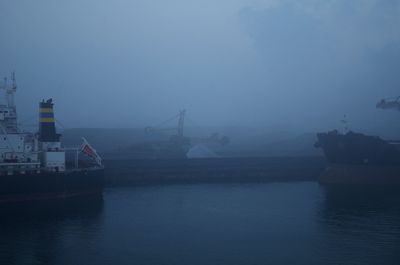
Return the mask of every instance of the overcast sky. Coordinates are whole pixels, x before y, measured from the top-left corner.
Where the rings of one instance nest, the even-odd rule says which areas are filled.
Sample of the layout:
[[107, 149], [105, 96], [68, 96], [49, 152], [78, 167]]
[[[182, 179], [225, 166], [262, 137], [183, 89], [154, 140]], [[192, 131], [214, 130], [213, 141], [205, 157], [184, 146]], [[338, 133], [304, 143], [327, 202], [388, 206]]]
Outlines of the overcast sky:
[[57, 118], [69, 127], [135, 127], [158, 123], [168, 118], [182, 108], [186, 108], [191, 119], [198, 125], [243, 126], [262, 127], [285, 126], [307, 131], [331, 129], [340, 126], [339, 121], [345, 113], [355, 129], [366, 128], [389, 129], [399, 123], [400, 113], [375, 109], [376, 102], [382, 98], [400, 96], [400, 1], [384, 0], [307, 0], [301, 1], [267, 0], [90, 0], [0, 0], [0, 75], [5, 76], [15, 69], [19, 88], [17, 96], [18, 109], [21, 119], [29, 120], [36, 112], [37, 103], [40, 99], [51, 97], [55, 100]]

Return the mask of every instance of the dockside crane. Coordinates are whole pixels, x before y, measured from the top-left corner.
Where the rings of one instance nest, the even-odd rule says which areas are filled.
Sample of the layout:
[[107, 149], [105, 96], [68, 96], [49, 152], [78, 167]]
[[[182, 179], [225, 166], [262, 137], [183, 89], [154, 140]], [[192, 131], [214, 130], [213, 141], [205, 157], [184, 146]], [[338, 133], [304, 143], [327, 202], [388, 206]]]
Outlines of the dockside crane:
[[[202, 138], [188, 137], [184, 136], [184, 128], [185, 124], [186, 110], [181, 110], [171, 118], [163, 122], [159, 125], [154, 127], [150, 126], [145, 128], [146, 133], [151, 133], [163, 131], [175, 131], [177, 134], [172, 135], [170, 139], [171, 142], [183, 143], [200, 144], [214, 144], [227, 145], [230, 141], [229, 137], [225, 136], [221, 136], [217, 133], [212, 134], [210, 137]], [[170, 121], [178, 119], [177, 126], [173, 127], [161, 127]]]
[[376, 107], [382, 109], [390, 109], [400, 111], [400, 96], [398, 97], [391, 98], [385, 99], [383, 99], [377, 103]]
[[[171, 139], [181, 141], [184, 139], [184, 124], [186, 112], [186, 110], [180, 110], [177, 115], [175, 115], [171, 118], [165, 121], [159, 125], [154, 127], [150, 126], [145, 128], [146, 133], [151, 133], [163, 131], [175, 131], [177, 135], [173, 135]], [[177, 118], [178, 119], [178, 123], [176, 127], [163, 127], [161, 126], [173, 120]]]

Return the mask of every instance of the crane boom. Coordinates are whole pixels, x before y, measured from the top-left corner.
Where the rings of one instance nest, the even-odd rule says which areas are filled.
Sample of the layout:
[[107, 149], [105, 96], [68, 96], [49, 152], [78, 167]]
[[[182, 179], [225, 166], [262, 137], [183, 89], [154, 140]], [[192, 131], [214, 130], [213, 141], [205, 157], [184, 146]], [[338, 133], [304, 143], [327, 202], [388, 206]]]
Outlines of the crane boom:
[[399, 111], [400, 111], [400, 97], [398, 97], [393, 100], [394, 99], [383, 99], [377, 103], [376, 107], [382, 109], [393, 109]]
[[184, 122], [185, 118], [186, 110], [180, 110], [178, 114], [176, 115], [171, 119], [169, 119], [162, 123], [168, 122], [174, 119], [178, 118], [178, 123], [176, 127], [171, 127], [163, 128], [158, 126], [154, 127], [152, 127], [150, 126], [145, 128], [146, 133], [150, 133], [158, 131], [175, 131], [177, 132], [177, 136], [182, 138], [184, 135], [183, 136], [184, 128]]
[[171, 136], [170, 140], [176, 142], [190, 142], [193, 144], [219, 144], [224, 146], [230, 143], [230, 138], [226, 136], [221, 136], [217, 133], [215, 133], [210, 136], [205, 138], [193, 137], [188, 137], [184, 136], [184, 130], [186, 110], [182, 109], [176, 115], [160, 124], [172, 121], [177, 119], [178, 121], [176, 126], [172, 127], [162, 127], [158, 126], [152, 127], [150, 126], [145, 128], [145, 133], [152, 133], [162, 131], [174, 131], [177, 133]]

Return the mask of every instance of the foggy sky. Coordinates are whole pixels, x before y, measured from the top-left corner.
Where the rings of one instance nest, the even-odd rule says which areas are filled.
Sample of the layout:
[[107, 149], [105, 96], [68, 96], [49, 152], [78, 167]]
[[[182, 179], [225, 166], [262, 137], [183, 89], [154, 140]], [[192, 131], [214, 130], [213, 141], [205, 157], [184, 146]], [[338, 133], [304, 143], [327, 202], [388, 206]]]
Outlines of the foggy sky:
[[19, 88], [17, 96], [18, 110], [22, 121], [36, 116], [37, 101], [51, 96], [56, 104], [56, 117], [67, 127], [139, 127], [158, 123], [168, 118], [182, 108], [186, 108], [190, 117], [197, 125], [269, 127], [280, 126], [306, 131], [332, 129], [340, 126], [339, 120], [346, 114], [353, 129], [398, 131], [400, 113], [375, 109], [376, 102], [383, 98], [400, 96], [400, 1], [360, 0], [306, 0], [302, 1], [240, 0], [112, 0], [72, 0], [66, 1], [44, 0], [0, 0], [0, 75], [5, 76], [15, 69]]

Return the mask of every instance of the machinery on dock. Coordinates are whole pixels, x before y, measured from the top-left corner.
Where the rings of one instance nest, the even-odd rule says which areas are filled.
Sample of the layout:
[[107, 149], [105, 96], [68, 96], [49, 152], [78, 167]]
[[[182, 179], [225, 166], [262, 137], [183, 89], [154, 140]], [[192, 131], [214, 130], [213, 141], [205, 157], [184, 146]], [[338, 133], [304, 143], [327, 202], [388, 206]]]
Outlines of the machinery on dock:
[[[153, 149], [157, 149], [161, 148], [162, 152], [157, 152], [159, 157], [167, 157], [172, 154], [176, 154], [180, 157], [186, 158], [186, 155], [190, 148], [196, 145], [217, 145], [224, 146], [230, 143], [230, 139], [226, 136], [221, 136], [217, 133], [215, 133], [210, 136], [205, 138], [197, 137], [189, 137], [184, 135], [186, 112], [186, 110], [180, 110], [176, 115], [160, 124], [159, 126], [153, 127], [146, 127], [145, 130], [148, 134], [156, 132], [162, 132], [169, 131], [176, 132], [169, 137], [169, 141], [165, 142], [160, 142], [153, 144]], [[167, 123], [177, 119], [177, 125], [172, 127], [163, 127], [163, 125]]]
[[145, 133], [150, 140], [134, 144], [127, 148], [119, 149], [117, 154], [132, 158], [143, 159], [186, 159], [189, 150], [198, 145], [206, 146], [212, 149], [229, 144], [230, 140], [227, 136], [220, 136], [217, 132], [208, 137], [197, 137], [187, 136], [186, 129], [187, 114], [186, 110], [180, 110], [177, 114], [162, 122], [155, 126], [149, 126], [144, 129]]
[[377, 103], [376, 107], [382, 109], [390, 109], [400, 111], [400, 95], [399, 97], [386, 99], [383, 99]]

